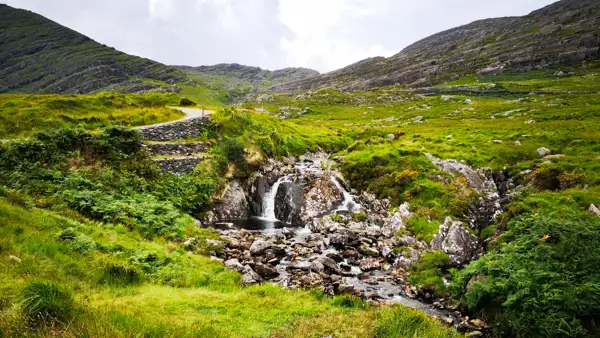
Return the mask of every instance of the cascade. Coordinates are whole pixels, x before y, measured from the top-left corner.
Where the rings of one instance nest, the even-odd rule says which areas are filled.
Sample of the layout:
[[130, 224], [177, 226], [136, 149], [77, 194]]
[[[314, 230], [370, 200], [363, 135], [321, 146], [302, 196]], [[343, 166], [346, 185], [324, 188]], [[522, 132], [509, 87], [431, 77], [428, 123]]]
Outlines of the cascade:
[[270, 221], [275, 222], [280, 221], [276, 218], [275, 211], [275, 200], [279, 186], [283, 183], [291, 183], [290, 176], [283, 176], [278, 179], [273, 185], [271, 189], [266, 193], [263, 199], [264, 203], [261, 218], [266, 221]]

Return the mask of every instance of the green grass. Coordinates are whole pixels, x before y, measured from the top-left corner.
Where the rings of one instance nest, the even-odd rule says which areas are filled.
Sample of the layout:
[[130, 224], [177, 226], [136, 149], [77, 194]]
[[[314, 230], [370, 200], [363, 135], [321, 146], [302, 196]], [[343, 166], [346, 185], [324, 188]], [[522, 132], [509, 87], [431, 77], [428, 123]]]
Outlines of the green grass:
[[136, 126], [163, 122], [180, 118], [185, 114], [165, 106], [170, 105], [178, 105], [179, 97], [175, 94], [125, 94], [103, 93], [104, 94], [83, 95], [0, 95], [0, 139], [4, 139], [27, 136], [38, 130], [74, 126], [80, 126], [92, 130], [111, 124], [117, 125]]

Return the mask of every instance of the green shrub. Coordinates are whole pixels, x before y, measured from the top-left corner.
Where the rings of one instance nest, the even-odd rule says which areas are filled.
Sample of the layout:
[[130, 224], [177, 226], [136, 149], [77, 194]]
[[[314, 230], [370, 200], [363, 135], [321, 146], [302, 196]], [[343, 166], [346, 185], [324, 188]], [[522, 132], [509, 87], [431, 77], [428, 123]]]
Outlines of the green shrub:
[[361, 212], [357, 213], [356, 212], [353, 216], [353, 220], [359, 222], [365, 221], [367, 219], [367, 215]]
[[245, 156], [244, 147], [243, 143], [234, 138], [226, 139], [223, 145], [223, 150], [227, 159], [241, 168], [245, 168], [247, 164]]
[[270, 136], [259, 136], [257, 139], [257, 143], [265, 155], [269, 157], [274, 157], [277, 155], [275, 145], [272, 140]]
[[440, 222], [434, 221], [430, 221], [425, 218], [415, 217], [412, 217], [407, 224], [407, 228], [420, 240], [422, 240], [428, 243], [432, 240], [434, 235], [438, 232], [440, 226]]
[[110, 263], [103, 268], [101, 282], [114, 286], [125, 286], [130, 285], [137, 284], [142, 281], [141, 273], [138, 269], [128, 266], [114, 263]]
[[154, 191], [160, 200], [170, 201], [177, 208], [187, 213], [197, 213], [201, 212], [210, 205], [210, 199], [216, 189], [216, 184], [213, 179], [205, 176], [199, 176], [195, 174], [189, 175], [178, 175], [166, 174], [161, 179], [159, 184]]
[[71, 317], [75, 308], [75, 304], [71, 292], [50, 282], [43, 282], [35, 281], [30, 283], [22, 290], [22, 310], [25, 317], [33, 324], [44, 324], [49, 322], [66, 323]]
[[480, 239], [485, 240], [494, 236], [497, 230], [496, 226], [494, 225], [490, 225], [481, 230], [479, 237]]
[[437, 251], [429, 252], [422, 255], [417, 263], [412, 265], [411, 268], [410, 283], [421, 288], [422, 289], [438, 293], [446, 292], [446, 286], [444, 282], [444, 275], [442, 271], [443, 268], [449, 265], [449, 258], [445, 253]]
[[375, 324], [375, 337], [383, 337], [438, 338], [457, 338], [462, 336], [451, 328], [446, 328], [439, 322], [431, 318], [424, 312], [401, 306], [395, 306], [383, 309], [379, 312]]
[[195, 102], [191, 100], [184, 97], [182, 98], [181, 98], [179, 102], [179, 106], [185, 107], [188, 106], [195, 106], [196, 104]]
[[453, 292], [469, 310], [480, 312], [492, 319], [498, 337], [574, 337], [599, 334], [593, 323], [600, 319], [600, 222], [596, 219], [584, 219], [573, 217], [569, 219], [550, 217], [522, 216], [508, 223], [508, 229], [500, 238], [499, 251], [489, 252], [460, 271], [454, 272]]

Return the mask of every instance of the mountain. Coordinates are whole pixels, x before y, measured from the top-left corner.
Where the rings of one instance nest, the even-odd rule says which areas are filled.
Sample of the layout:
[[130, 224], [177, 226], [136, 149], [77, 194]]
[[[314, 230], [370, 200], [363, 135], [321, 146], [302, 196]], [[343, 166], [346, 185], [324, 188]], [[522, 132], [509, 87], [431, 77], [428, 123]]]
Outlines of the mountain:
[[273, 86], [271, 90], [280, 91], [306, 90], [326, 86], [335, 85], [343, 89], [355, 89], [391, 85], [414, 87], [429, 86], [453, 80], [462, 75], [477, 73], [482, 74], [499, 74], [505, 72], [521, 72], [533, 69], [540, 69], [585, 61], [600, 59], [600, 0], [562, 0], [522, 17], [508, 17], [482, 20], [436, 34], [419, 41], [407, 47], [399, 53], [389, 58], [378, 57], [367, 59], [333, 72], [285, 84]]
[[83, 35], [35, 13], [0, 4], [0, 93], [11, 92], [42, 93], [85, 93], [107, 90], [111, 91], [132, 92], [151, 90], [173, 90], [169, 85], [187, 79], [184, 73], [172, 67], [147, 59], [126, 54], [105, 45], [98, 43]]
[[175, 67], [186, 72], [189, 77], [212, 84], [218, 83], [233, 87], [266, 87], [278, 85], [292, 81], [302, 80], [319, 75], [319, 71], [305, 68], [286, 68], [274, 71], [266, 70], [256, 67], [242, 65], [234, 63], [228, 64], [224, 63], [210, 66], [188, 67], [190, 66], [177, 66]]

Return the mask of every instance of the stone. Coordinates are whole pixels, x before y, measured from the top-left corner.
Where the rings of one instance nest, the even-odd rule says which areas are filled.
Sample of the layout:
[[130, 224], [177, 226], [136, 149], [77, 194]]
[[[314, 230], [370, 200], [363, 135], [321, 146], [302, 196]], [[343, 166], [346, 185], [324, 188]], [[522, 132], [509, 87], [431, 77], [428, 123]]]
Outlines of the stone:
[[325, 269], [325, 266], [318, 260], [316, 260], [311, 263], [311, 271], [321, 273], [323, 273]]
[[249, 250], [254, 255], [259, 255], [268, 249], [274, 246], [275, 246], [275, 244], [269, 241], [259, 240], [255, 240], [252, 244]]
[[274, 268], [270, 266], [262, 264], [256, 264], [254, 268], [254, 269], [258, 275], [259, 274], [262, 278], [266, 279], [270, 279], [275, 278], [279, 276], [279, 272]]
[[473, 331], [465, 334], [465, 338], [469, 338], [482, 337], [484, 336], [482, 332], [480, 331]]
[[334, 272], [340, 272], [340, 268], [336, 262], [331, 258], [327, 257], [321, 257], [320, 260], [324, 267]]
[[230, 259], [224, 262], [224, 263], [226, 267], [230, 270], [236, 271], [242, 273], [244, 270], [244, 266], [240, 263], [238, 259]]
[[516, 141], [513, 143], [517, 146], [521, 146], [521, 142], [517, 140], [518, 141]]
[[549, 154], [550, 154], [551, 151], [547, 148], [543, 147], [539, 148], [538, 147], [537, 152], [538, 156], [541, 158]]
[[464, 103], [467, 104], [473, 104], [473, 101], [470, 99], [465, 99]]
[[244, 273], [242, 276], [242, 281], [244, 285], [250, 285], [262, 282], [262, 277], [258, 274], [251, 268], [249, 266], [245, 266], [244, 269]]
[[187, 239], [183, 244], [185, 250], [191, 250], [196, 247], [197, 242], [196, 238], [192, 238], [194, 237]]
[[19, 257], [12, 255], [8, 255], [9, 260], [13, 261], [17, 263], [21, 263], [22, 261]]
[[503, 141], [501, 140], [493, 140], [494, 143], [499, 144], [503, 143]]
[[447, 254], [451, 264], [454, 266], [460, 266], [469, 262], [479, 248], [478, 238], [467, 230], [463, 223], [458, 221], [454, 221], [448, 216], [440, 227], [438, 232], [432, 240], [430, 245], [432, 249], [438, 250]]
[[389, 141], [393, 141], [395, 139], [395, 135], [393, 134], [389, 134], [388, 133], [387, 138]]
[[359, 264], [360, 269], [364, 271], [370, 271], [374, 270], [379, 269], [381, 265], [379, 260], [375, 258], [367, 258], [362, 260], [361, 260]]
[[207, 117], [201, 117], [199, 118], [193, 118], [165, 124], [140, 128], [144, 140], [151, 141], [167, 141], [196, 138], [202, 135], [203, 132], [210, 123], [210, 119]]
[[218, 218], [223, 220], [226, 219], [238, 219], [247, 216], [249, 209], [248, 199], [246, 193], [238, 181], [234, 179], [230, 184], [222, 196], [219, 203], [215, 206], [214, 211]]
[[600, 209], [593, 204], [591, 204], [589, 208], [589, 212], [592, 214], [597, 216], [600, 217]]
[[294, 260], [296, 261], [292, 261], [286, 268], [286, 270], [299, 270], [308, 271], [310, 270], [312, 265], [310, 262], [299, 260]]

